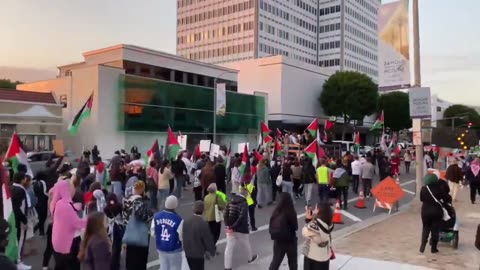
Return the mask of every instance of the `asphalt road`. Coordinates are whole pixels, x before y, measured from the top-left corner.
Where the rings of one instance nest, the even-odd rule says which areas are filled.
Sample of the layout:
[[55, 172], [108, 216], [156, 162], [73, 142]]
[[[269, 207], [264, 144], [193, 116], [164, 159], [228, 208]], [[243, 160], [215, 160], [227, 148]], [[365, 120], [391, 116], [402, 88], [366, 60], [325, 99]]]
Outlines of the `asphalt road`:
[[[256, 210], [256, 220], [258, 231], [250, 233], [250, 240], [253, 252], [261, 258], [272, 254], [273, 245], [268, 232], [268, 223], [272, 212], [275, 205]], [[349, 206], [347, 211], [342, 211], [342, 216], [344, 224], [339, 224], [335, 225], [335, 230], [341, 229], [380, 214], [384, 214], [388, 212], [383, 209], [378, 209], [373, 213], [373, 207], [376, 198], [366, 199], [366, 209], [359, 209], [354, 207], [358, 197], [350, 189], [349, 196]], [[28, 247], [36, 250], [37, 254], [25, 258], [25, 263], [33, 266], [33, 269], [41, 269], [43, 252], [46, 243], [45, 239], [37, 236], [31, 242]], [[398, 202], [402, 205], [411, 201], [414, 196], [415, 186], [415, 169], [412, 167], [410, 174], [402, 173], [400, 180], [401, 186], [405, 192], [405, 196]], [[225, 248], [225, 235], [222, 228], [222, 233], [218, 244], [218, 248], [220, 255], [206, 262], [206, 269], [224, 269], [223, 262], [223, 252]], [[180, 201], [180, 205], [177, 211], [181, 216], [186, 217], [192, 214], [193, 192], [189, 191], [185, 191]], [[247, 262], [246, 256], [242, 251], [242, 247], [235, 247], [233, 267], [245, 266]], [[304, 224], [305, 208], [303, 197], [295, 202], [295, 206], [300, 227]], [[151, 241], [149, 257], [149, 269], [158, 269], [158, 256], [154, 245], [154, 241]], [[312, 192], [312, 203], [316, 203], [318, 200], [317, 188], [315, 186]], [[298, 233], [299, 245], [302, 238], [300, 230]], [[379, 182], [378, 178], [373, 181], [373, 186], [377, 185]], [[49, 265], [53, 270], [53, 257]], [[188, 269], [188, 266], [184, 265], [183, 269]]]

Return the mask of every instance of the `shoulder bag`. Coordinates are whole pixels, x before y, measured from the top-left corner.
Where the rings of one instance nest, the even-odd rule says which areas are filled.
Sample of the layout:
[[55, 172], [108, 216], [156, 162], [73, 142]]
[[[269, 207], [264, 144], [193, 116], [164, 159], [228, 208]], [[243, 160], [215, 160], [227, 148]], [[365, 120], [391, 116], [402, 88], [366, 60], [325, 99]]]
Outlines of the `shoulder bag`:
[[447, 221], [451, 219], [451, 217], [448, 213], [448, 212], [444, 207], [437, 199], [433, 194], [428, 186], [428, 184], [426, 187], [432, 197], [435, 201], [436, 202], [441, 206], [443, 213], [443, 217], [442, 217], [444, 221]]
[[215, 221], [218, 222], [222, 222], [224, 220], [224, 216], [222, 211], [219, 209], [218, 202], [218, 195], [215, 194], [216, 197], [215, 202], [214, 208], [215, 212]]
[[276, 179], [276, 184], [278, 187], [282, 186], [283, 178], [282, 174], [283, 172], [283, 167]]

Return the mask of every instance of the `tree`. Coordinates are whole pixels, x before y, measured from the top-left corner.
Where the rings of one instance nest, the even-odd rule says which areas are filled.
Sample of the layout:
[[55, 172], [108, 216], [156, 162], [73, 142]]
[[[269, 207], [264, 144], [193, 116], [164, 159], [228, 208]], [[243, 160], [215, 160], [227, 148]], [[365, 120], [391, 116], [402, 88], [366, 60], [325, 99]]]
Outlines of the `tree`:
[[9, 79], [0, 79], [0, 88], [12, 89], [16, 89], [16, 85], [19, 84], [23, 83], [19, 81], [12, 81]]
[[366, 75], [361, 73], [350, 71], [340, 71], [331, 76], [324, 84], [322, 92], [320, 96], [319, 101], [326, 115], [344, 117], [344, 123], [342, 133], [342, 140], [344, 140], [347, 126], [350, 124], [351, 120], [362, 120], [365, 116], [370, 115], [377, 111], [378, 93], [378, 86]]
[[472, 123], [474, 128], [480, 127], [480, 116], [478, 112], [474, 109], [468, 106], [460, 104], [456, 104], [447, 108], [443, 114], [443, 118], [452, 118], [459, 117], [453, 120], [447, 121], [446, 125], [451, 126], [453, 122], [456, 127], [466, 127], [469, 121]]
[[401, 91], [396, 91], [380, 95], [378, 103], [379, 111], [384, 111], [384, 121], [385, 127], [389, 127], [392, 131], [397, 131], [410, 128], [412, 124], [409, 111], [409, 98], [408, 93], [400, 92]]

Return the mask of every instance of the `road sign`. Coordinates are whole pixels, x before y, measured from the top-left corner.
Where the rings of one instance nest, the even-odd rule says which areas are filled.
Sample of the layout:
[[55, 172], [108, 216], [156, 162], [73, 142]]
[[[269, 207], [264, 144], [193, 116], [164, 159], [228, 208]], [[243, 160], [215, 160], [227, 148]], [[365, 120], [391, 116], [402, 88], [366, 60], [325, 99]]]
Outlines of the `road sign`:
[[426, 87], [421, 87], [419, 88], [413, 88], [409, 89], [409, 96], [410, 118], [427, 118], [431, 117], [431, 99], [430, 88]]
[[371, 190], [372, 193], [378, 201], [392, 205], [401, 199], [405, 194], [405, 193], [400, 186], [401, 185], [396, 184], [394, 180], [390, 177], [387, 177]]

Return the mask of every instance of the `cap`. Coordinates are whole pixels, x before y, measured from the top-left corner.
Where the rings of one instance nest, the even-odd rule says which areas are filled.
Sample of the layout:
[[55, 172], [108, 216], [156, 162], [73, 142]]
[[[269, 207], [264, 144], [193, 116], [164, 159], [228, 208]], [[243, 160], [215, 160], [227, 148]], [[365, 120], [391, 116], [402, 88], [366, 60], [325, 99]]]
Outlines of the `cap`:
[[165, 208], [171, 210], [173, 210], [177, 208], [178, 206], [178, 199], [173, 195], [169, 195], [171, 196], [168, 196], [165, 202]]

